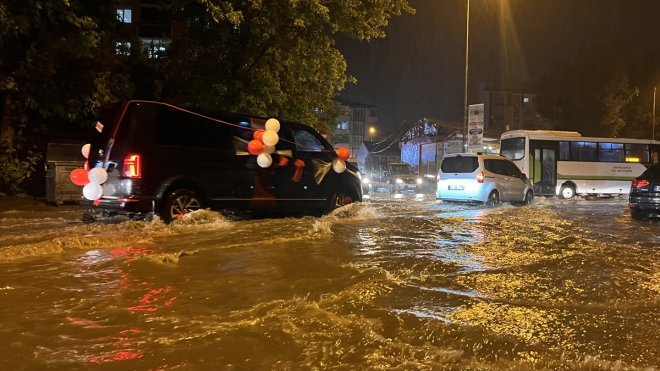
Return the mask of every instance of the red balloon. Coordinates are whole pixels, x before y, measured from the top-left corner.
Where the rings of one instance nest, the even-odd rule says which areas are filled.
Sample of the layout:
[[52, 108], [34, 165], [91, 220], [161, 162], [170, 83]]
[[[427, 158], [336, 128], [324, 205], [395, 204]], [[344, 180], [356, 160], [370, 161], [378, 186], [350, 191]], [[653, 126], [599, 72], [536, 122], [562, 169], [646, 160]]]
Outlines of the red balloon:
[[70, 176], [70, 180], [75, 184], [81, 186], [83, 186], [89, 183], [88, 172], [87, 170], [78, 168], [80, 169], [75, 169], [71, 171]]
[[264, 146], [264, 145], [261, 141], [257, 140], [251, 140], [248, 144], [248, 152], [253, 155], [258, 155], [263, 152]]
[[266, 130], [260, 129], [255, 131], [254, 130], [253, 136], [254, 140], [257, 140], [263, 142], [262, 138], [265, 131]]
[[346, 161], [348, 160], [350, 156], [350, 152], [348, 148], [344, 146], [342, 146], [336, 150], [337, 153], [339, 158], [344, 161]]

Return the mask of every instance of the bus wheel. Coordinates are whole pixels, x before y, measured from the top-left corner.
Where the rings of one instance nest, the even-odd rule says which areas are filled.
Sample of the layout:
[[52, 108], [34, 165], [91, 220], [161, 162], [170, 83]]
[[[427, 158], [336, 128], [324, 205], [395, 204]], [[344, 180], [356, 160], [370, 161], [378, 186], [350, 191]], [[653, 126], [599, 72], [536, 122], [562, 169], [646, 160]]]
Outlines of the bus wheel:
[[560, 190], [560, 195], [559, 193], [560, 198], [564, 199], [568, 199], [573, 198], [576, 194], [575, 188], [573, 186], [569, 185], [563, 185]]
[[493, 190], [489, 195], [487, 200], [486, 203], [489, 206], [495, 206], [499, 204], [500, 203], [500, 199], [499, 194], [497, 191]]

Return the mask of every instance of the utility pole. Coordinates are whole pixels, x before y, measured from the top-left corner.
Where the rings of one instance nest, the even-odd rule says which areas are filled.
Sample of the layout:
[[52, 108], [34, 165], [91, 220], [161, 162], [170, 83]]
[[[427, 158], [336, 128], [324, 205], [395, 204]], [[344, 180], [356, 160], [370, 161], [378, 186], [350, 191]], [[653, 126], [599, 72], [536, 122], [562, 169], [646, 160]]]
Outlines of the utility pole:
[[465, 62], [465, 67], [464, 90], [464, 117], [463, 140], [463, 153], [467, 152], [467, 148], [468, 124], [468, 72], [469, 50], [469, 32], [470, 0], [467, 0], [466, 23], [466, 29]]

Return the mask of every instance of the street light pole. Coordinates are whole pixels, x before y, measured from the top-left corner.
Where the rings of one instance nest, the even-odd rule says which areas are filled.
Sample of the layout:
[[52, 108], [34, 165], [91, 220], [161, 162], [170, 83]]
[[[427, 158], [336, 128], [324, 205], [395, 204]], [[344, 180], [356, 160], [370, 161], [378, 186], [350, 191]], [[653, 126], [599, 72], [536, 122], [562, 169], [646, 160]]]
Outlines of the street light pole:
[[469, 30], [470, 0], [467, 0], [466, 23], [466, 32], [465, 59], [465, 66], [464, 89], [464, 119], [463, 142], [463, 152], [467, 152], [468, 120], [468, 72], [469, 50]]
[[656, 111], [656, 94], [657, 86], [655, 86], [653, 92], [653, 96], [652, 115], [652, 140], [655, 140], [655, 131]]

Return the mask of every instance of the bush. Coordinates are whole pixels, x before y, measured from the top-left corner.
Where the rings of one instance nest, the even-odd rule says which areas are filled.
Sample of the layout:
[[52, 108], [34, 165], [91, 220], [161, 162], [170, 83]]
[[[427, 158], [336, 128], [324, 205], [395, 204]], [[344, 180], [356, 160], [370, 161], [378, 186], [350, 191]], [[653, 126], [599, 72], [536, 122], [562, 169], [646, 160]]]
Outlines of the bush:
[[0, 148], [0, 192], [12, 195], [22, 192], [24, 183], [32, 174], [36, 170], [36, 166], [41, 157], [40, 153], [30, 150], [20, 152], [20, 148]]

